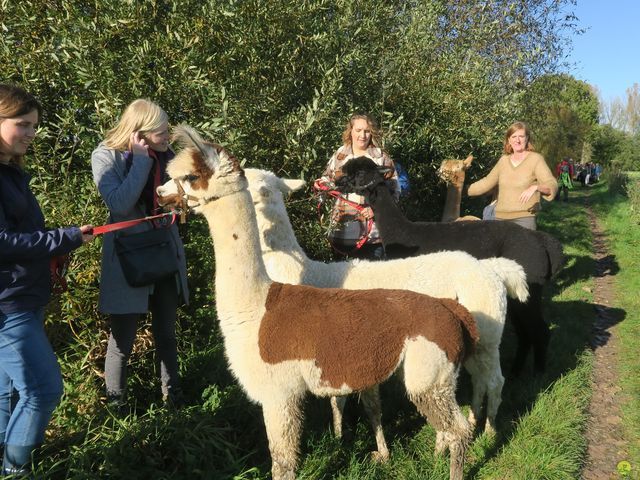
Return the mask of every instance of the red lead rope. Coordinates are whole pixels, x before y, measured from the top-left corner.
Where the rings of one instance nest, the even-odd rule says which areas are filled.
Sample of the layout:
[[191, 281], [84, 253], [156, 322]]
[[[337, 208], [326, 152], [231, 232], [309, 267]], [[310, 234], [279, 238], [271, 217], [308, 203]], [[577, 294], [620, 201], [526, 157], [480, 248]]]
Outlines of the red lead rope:
[[150, 221], [168, 216], [172, 216], [170, 225], [175, 223], [176, 212], [172, 212], [174, 211], [142, 218], [124, 221], [95, 227], [90, 231], [85, 233], [95, 236], [114, 231], [122, 230], [145, 222]]
[[[70, 254], [55, 256], [50, 259], [50, 267], [51, 283], [53, 292], [58, 294], [67, 290], [67, 283], [65, 277], [70, 261]], [[95, 227], [91, 230], [84, 233], [95, 236], [114, 231], [125, 229], [148, 221], [151, 221], [172, 215], [170, 225], [175, 224], [176, 212], [173, 211], [165, 213], [137, 219], [125, 221]]]
[[[313, 188], [314, 190], [341, 200], [354, 208], [361, 213], [365, 210], [365, 207], [344, 197], [339, 191], [333, 190], [321, 183], [320, 179], [317, 179], [314, 183]], [[371, 218], [367, 218], [367, 230], [360, 238], [356, 244], [355, 250], [360, 249], [366, 242], [373, 228], [373, 221]], [[320, 209], [320, 203], [317, 208]]]

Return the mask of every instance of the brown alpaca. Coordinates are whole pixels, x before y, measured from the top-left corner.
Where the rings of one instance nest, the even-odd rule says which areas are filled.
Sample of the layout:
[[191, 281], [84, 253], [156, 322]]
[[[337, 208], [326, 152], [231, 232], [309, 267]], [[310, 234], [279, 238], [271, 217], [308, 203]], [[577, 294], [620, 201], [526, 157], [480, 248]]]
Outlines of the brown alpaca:
[[262, 406], [272, 460], [272, 475], [275, 480], [291, 480], [295, 478], [302, 421], [302, 400], [308, 392], [321, 396], [344, 395], [359, 391], [377, 426], [381, 432], [377, 385], [401, 368], [408, 397], [441, 435], [436, 446], [439, 452], [448, 446], [450, 451], [450, 479], [462, 480], [465, 450], [472, 432], [455, 399], [456, 382], [461, 362], [478, 341], [475, 322], [469, 311], [452, 299], [439, 299], [403, 290], [356, 290], [326, 289], [273, 282], [268, 276], [261, 255], [255, 212], [242, 167], [221, 148], [203, 141], [197, 133], [188, 127], [179, 127], [176, 138], [187, 147], [173, 159], [167, 168], [172, 180], [157, 189], [161, 199], [174, 199], [179, 186], [195, 211], [204, 215], [209, 223], [216, 259], [216, 307], [230, 368], [249, 397]]
[[480, 220], [479, 218], [471, 215], [460, 217], [460, 213], [462, 190], [465, 180], [466, 172], [473, 162], [474, 156], [470, 155], [464, 160], [444, 160], [441, 165], [438, 171], [438, 176], [447, 184], [447, 193], [441, 221], [443, 222], [473, 220]]

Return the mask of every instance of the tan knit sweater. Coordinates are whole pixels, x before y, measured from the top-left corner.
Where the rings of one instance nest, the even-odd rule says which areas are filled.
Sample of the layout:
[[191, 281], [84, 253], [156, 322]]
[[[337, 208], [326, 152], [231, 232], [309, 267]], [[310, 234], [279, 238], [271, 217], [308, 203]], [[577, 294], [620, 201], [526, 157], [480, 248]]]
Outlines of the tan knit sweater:
[[540, 210], [540, 192], [535, 192], [527, 203], [521, 203], [518, 197], [529, 187], [535, 184], [549, 187], [552, 192], [548, 195], [543, 195], [544, 199], [550, 201], [555, 197], [558, 188], [557, 181], [547, 165], [543, 156], [534, 152], [529, 152], [521, 163], [514, 167], [510, 160], [510, 155], [503, 155], [487, 176], [469, 186], [468, 196], [477, 196], [489, 193], [494, 187], [498, 185], [498, 195], [495, 213], [497, 219], [510, 219], [533, 216]]

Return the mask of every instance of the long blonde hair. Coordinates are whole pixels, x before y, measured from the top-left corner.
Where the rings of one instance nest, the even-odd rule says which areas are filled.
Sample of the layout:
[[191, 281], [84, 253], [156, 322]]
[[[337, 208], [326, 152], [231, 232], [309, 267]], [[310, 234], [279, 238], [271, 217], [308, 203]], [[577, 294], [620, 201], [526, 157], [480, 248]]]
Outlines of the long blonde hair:
[[518, 121], [510, 125], [505, 134], [504, 141], [503, 152], [506, 154], [513, 154], [513, 149], [509, 143], [509, 138], [515, 131], [520, 130], [524, 130], [526, 137], [526, 142], [525, 151], [535, 151], [534, 146], [531, 141], [531, 134], [528, 125], [524, 122]]
[[351, 134], [355, 120], [363, 120], [367, 121], [368, 126], [371, 131], [371, 144], [376, 147], [380, 147], [382, 134], [374, 119], [368, 115], [364, 114], [353, 114], [350, 118], [346, 125], [342, 135], [343, 144], [347, 146], [352, 146], [352, 139]]
[[104, 142], [107, 147], [116, 150], [126, 150], [130, 148], [130, 138], [132, 133], [139, 131], [144, 134], [146, 132], [155, 130], [161, 127], [163, 123], [168, 122], [168, 116], [162, 108], [152, 101], [147, 99], [136, 99], [126, 107], [119, 121], [116, 126], [108, 131]]
[[[38, 120], [40, 120], [42, 113], [42, 107], [35, 97], [22, 88], [15, 85], [0, 84], [0, 120], [5, 119], [13, 118], [24, 115], [36, 110], [38, 114]], [[16, 155], [9, 159], [9, 162], [22, 168], [24, 164], [23, 155]]]

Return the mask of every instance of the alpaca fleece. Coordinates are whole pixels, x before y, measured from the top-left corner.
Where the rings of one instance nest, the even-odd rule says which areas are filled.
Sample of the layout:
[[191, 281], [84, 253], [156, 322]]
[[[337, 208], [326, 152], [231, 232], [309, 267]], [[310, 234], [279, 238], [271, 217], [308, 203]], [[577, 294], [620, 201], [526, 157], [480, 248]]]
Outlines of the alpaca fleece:
[[[406, 341], [421, 336], [438, 345], [452, 363], [459, 364], [479, 340], [475, 321], [469, 312], [456, 301], [449, 299], [437, 299], [410, 291], [379, 289], [364, 291], [355, 291], [336, 289], [319, 289], [307, 286], [283, 284], [275, 282], [271, 285], [266, 302], [266, 312], [262, 320], [259, 335], [260, 355], [264, 361], [273, 364], [290, 360], [315, 360], [317, 367], [322, 371], [321, 379], [334, 389], [346, 385], [357, 392], [387, 379], [401, 361]], [[367, 302], [362, 301], [363, 294], [367, 296]], [[394, 318], [395, 322], [388, 322], [388, 318]]]

